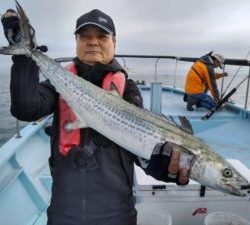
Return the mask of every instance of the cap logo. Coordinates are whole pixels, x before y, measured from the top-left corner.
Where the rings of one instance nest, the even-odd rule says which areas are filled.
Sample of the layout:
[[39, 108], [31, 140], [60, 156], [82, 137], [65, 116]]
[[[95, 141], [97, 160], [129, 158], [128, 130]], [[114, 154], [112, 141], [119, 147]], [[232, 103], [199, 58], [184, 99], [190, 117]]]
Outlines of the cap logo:
[[108, 21], [107, 19], [102, 17], [98, 17], [98, 21], [102, 23], [106, 23], [107, 25]]

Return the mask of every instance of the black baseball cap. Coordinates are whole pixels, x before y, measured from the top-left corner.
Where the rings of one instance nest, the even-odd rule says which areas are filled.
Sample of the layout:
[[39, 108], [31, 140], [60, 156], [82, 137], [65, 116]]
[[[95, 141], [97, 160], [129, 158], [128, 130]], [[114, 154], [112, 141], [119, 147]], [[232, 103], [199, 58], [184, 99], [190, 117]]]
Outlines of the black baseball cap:
[[94, 9], [88, 12], [89, 13], [84, 14], [77, 19], [75, 32], [73, 33], [77, 34], [80, 30], [82, 28], [87, 25], [94, 25], [99, 27], [111, 34], [112, 34], [115, 36], [116, 36], [116, 32], [114, 24], [112, 18], [106, 14], [101, 11], [97, 9]]

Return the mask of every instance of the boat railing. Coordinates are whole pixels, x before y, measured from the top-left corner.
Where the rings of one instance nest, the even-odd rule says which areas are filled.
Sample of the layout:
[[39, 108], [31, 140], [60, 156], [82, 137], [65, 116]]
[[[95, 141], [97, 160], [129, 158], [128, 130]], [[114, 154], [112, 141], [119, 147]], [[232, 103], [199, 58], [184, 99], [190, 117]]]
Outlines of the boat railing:
[[[179, 86], [177, 85], [178, 75], [179, 77], [178, 70], [181, 62], [187, 62], [192, 63], [200, 58], [196, 57], [182, 57], [167, 55], [137, 55], [121, 54], [117, 54], [116, 57], [117, 58], [122, 60], [124, 68], [129, 70], [128, 63], [128, 59], [138, 59], [142, 60], [149, 59], [154, 60], [154, 70], [151, 75], [149, 79], [149, 82], [160, 82], [159, 65], [160, 60], [170, 60], [175, 63], [170, 64], [174, 66], [173, 79], [172, 83], [168, 83], [167, 85], [174, 88], [179, 88], [183, 89], [184, 85]], [[250, 92], [249, 94], [250, 78], [250, 61], [246, 59], [238, 59], [226, 58], [225, 61], [225, 66], [224, 71], [227, 66], [233, 66], [237, 67], [237, 71], [238, 71], [243, 67], [248, 67], [248, 78], [244, 81], [246, 82], [246, 86], [245, 90], [241, 91], [246, 93], [242, 96], [244, 100], [244, 104], [243, 102], [242, 105], [245, 109], [249, 109], [249, 98]], [[71, 61], [74, 57], [63, 57], [54, 59], [58, 62], [62, 63]], [[223, 77], [220, 83], [220, 90], [222, 94], [225, 90], [225, 84], [224, 79]], [[139, 84], [143, 83], [143, 84], [147, 82], [142, 81], [138, 81]], [[185, 79], [184, 75], [183, 77], [182, 76], [183, 80]], [[187, 69], [186, 71], [183, 73], [187, 73]], [[189, 65], [188, 69], [191, 66]], [[236, 73], [234, 76], [237, 75]]]

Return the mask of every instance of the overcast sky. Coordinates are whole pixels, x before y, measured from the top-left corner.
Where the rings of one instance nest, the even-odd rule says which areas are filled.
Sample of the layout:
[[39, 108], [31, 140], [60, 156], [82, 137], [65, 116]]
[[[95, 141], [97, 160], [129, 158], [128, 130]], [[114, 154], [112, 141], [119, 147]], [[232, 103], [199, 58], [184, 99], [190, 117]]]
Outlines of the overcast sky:
[[[207, 1], [197, 0], [102, 0], [73, 0], [69, 1], [55, 0], [44, 0], [40, 1], [30, 0], [19, 0], [19, 2], [25, 10], [29, 18], [31, 23], [36, 30], [36, 37], [39, 44], [44, 44], [48, 45], [49, 49], [48, 55], [52, 57], [71, 56], [75, 56], [75, 41], [73, 33], [76, 19], [84, 13], [94, 8], [102, 10], [111, 16], [115, 22], [117, 33], [117, 54], [150, 54], [198, 57], [212, 50], [216, 50], [227, 58], [244, 58], [250, 49], [250, 0], [211, 0]], [[3, 13], [6, 9], [15, 7], [15, 0], [0, 0], [0, 13]], [[0, 47], [7, 44], [2, 31], [0, 29]], [[1, 62], [5, 61], [6, 56], [0, 56]]]

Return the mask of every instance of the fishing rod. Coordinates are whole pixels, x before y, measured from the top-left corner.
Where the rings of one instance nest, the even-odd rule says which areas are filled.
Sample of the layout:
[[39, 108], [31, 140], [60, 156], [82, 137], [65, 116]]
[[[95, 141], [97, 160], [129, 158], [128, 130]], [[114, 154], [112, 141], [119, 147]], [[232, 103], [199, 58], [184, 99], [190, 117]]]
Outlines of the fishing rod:
[[[239, 72], [243, 65], [243, 62], [242, 65], [239, 66], [233, 77], [222, 94], [221, 95], [221, 99], [222, 99], [230, 86], [235, 78]], [[244, 60], [246, 60], [250, 54], [250, 50], [249, 50], [244, 58]]]
[[220, 100], [216, 107], [211, 109], [206, 115], [201, 118], [202, 120], [206, 120], [210, 118], [224, 103], [228, 101], [228, 100], [237, 90], [242, 84], [243, 83], [249, 78], [250, 78], [250, 74], [248, 75], [234, 88], [224, 97], [220, 99]]

